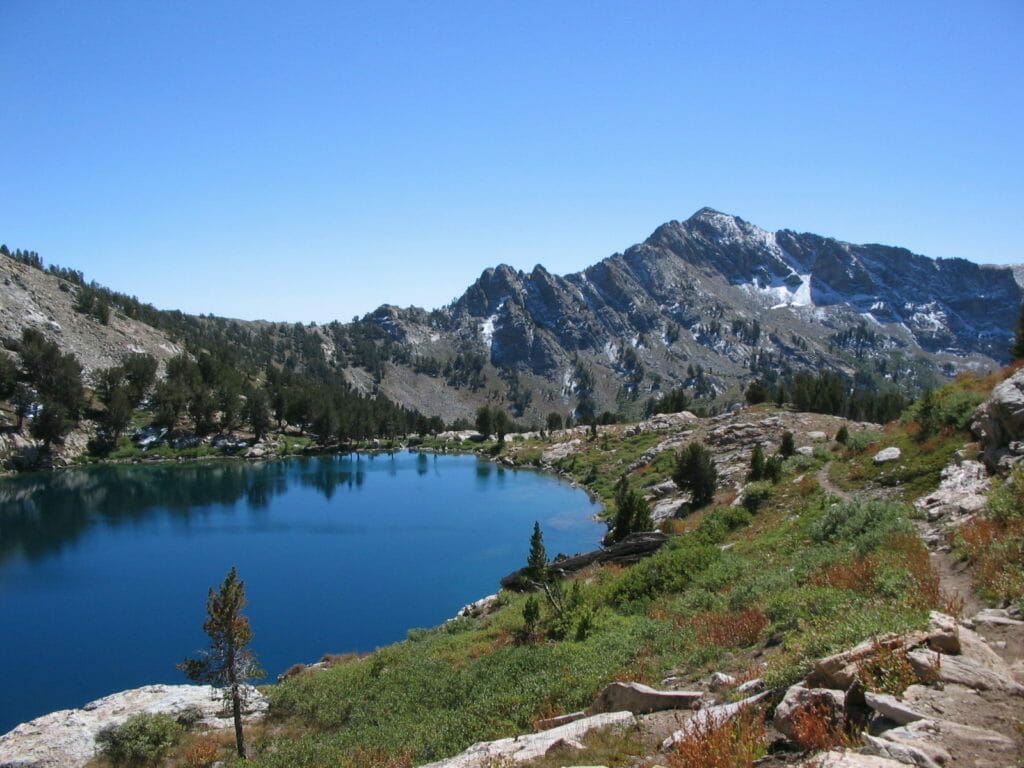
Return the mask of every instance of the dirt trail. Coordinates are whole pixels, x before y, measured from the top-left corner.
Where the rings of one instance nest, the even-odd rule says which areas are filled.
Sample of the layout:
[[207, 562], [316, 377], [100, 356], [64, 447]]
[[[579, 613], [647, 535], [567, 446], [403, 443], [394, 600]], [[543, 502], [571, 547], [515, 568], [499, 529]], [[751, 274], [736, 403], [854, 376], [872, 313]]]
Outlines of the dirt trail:
[[829, 473], [832, 463], [830, 460], [816, 473], [816, 478], [819, 486], [829, 494], [838, 498], [845, 502], [852, 502], [852, 496], [832, 482]]
[[949, 598], [951, 605], [962, 604], [959, 617], [969, 617], [974, 615], [985, 607], [975, 591], [972, 578], [967, 564], [955, 558], [949, 545], [945, 543], [945, 531], [941, 525], [916, 520], [916, 527], [929, 548], [932, 565], [939, 578], [941, 591]]

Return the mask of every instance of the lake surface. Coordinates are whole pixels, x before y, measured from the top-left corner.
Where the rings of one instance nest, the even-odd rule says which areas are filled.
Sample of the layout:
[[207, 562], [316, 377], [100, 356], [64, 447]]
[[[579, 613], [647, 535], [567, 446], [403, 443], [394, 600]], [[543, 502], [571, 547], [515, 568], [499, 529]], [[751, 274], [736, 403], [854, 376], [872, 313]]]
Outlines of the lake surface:
[[541, 522], [549, 556], [594, 549], [604, 528], [590, 519], [598, 510], [583, 492], [544, 474], [503, 469], [472, 457], [400, 453], [376, 456], [332, 456], [259, 463], [222, 462], [148, 466], [113, 466], [20, 476], [0, 481], [0, 623], [0, 733], [48, 711], [79, 706], [115, 691], [156, 682], [187, 683], [174, 665], [208, 642], [202, 631], [208, 589], [221, 583], [233, 564], [246, 582], [254, 649], [271, 679], [296, 662], [315, 662], [325, 653], [364, 651], [405, 638], [407, 628], [438, 625], [467, 603], [497, 591], [499, 578], [525, 564], [534, 520]]

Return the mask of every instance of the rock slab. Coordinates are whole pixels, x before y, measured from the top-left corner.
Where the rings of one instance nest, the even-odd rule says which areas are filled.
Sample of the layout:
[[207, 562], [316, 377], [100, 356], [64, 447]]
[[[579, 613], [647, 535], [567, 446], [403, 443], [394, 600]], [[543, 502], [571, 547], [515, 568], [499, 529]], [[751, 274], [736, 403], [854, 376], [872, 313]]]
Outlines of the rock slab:
[[[0, 768], [80, 768], [96, 755], [96, 736], [105, 728], [122, 724], [132, 716], [140, 713], [178, 715], [189, 710], [197, 710], [202, 715], [198, 723], [213, 727], [228, 727], [232, 721], [225, 717], [224, 703], [220, 690], [211, 686], [179, 685], [150, 685], [113, 694], [86, 704], [83, 708], [57, 711], [20, 725], [0, 738]], [[246, 714], [249, 720], [266, 713], [267, 700], [252, 688], [249, 692]]]

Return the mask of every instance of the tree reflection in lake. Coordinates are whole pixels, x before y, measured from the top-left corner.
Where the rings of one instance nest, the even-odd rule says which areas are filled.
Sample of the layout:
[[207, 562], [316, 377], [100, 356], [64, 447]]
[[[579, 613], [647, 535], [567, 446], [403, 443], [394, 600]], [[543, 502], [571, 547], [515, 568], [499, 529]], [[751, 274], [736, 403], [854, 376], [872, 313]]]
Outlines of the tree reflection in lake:
[[212, 509], [232, 507], [243, 501], [251, 512], [267, 509], [272, 499], [287, 492], [289, 479], [317, 491], [330, 501], [340, 485], [352, 490], [362, 487], [366, 478], [365, 463], [352, 455], [311, 457], [294, 460], [299, 471], [289, 470], [288, 461], [250, 462], [228, 461], [157, 465], [123, 465], [83, 468], [56, 472], [27, 474], [0, 480], [0, 564], [19, 552], [31, 561], [46, 558], [76, 540], [96, 523], [111, 527], [142, 524], [155, 513], [171, 515], [178, 524], [188, 525], [191, 519], [204, 516]]

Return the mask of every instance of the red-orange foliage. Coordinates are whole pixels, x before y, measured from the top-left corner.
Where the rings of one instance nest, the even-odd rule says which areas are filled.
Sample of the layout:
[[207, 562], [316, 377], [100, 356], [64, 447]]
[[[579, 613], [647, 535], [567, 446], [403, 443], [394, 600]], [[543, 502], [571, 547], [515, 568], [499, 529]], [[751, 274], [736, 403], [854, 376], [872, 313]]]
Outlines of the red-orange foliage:
[[743, 647], [755, 644], [770, 622], [763, 612], [756, 608], [748, 608], [740, 612], [716, 611], [701, 613], [687, 619], [685, 623], [694, 628], [698, 642], [726, 647]]
[[696, 722], [691, 721], [683, 725], [684, 736], [666, 756], [669, 768], [750, 768], [763, 753], [767, 742], [763, 721], [763, 713], [748, 710], [731, 719], [722, 717], [701, 718]]

